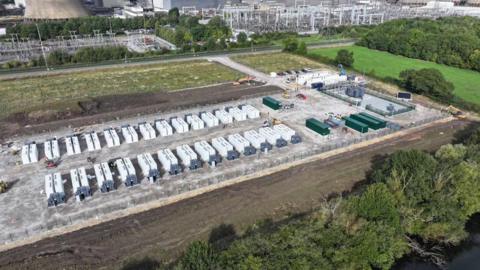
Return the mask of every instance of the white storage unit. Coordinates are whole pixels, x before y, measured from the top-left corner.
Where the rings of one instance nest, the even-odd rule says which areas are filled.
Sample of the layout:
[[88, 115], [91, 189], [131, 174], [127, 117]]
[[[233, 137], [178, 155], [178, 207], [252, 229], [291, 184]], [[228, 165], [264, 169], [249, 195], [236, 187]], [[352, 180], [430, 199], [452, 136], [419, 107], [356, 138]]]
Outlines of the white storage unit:
[[252, 146], [251, 145], [249, 141], [240, 135], [241, 134], [236, 133], [228, 136], [227, 139], [234, 147], [239, 153], [242, 153], [247, 156], [252, 155], [256, 153], [256, 149]]
[[105, 139], [107, 143], [107, 146], [110, 147], [119, 146], [120, 144], [120, 139], [115, 129], [113, 128], [108, 128], [110, 129], [105, 129], [104, 132]]
[[88, 132], [90, 133], [85, 133], [84, 135], [87, 146], [88, 151], [93, 152], [91, 151], [96, 151], [101, 150], [101, 146], [100, 141], [96, 132]]
[[155, 122], [155, 126], [160, 136], [164, 137], [166, 136], [170, 136], [173, 134], [173, 130], [170, 124], [165, 120], [161, 119], [162, 120], [156, 120]]
[[196, 142], [194, 143], [194, 147], [195, 151], [199, 154], [201, 159], [205, 162], [213, 166], [221, 162], [221, 156], [217, 155], [215, 150], [208, 142], [204, 141], [199, 141], [201, 142]]
[[144, 177], [148, 179], [151, 183], [153, 183], [160, 177], [160, 173], [157, 165], [150, 153], [145, 153], [137, 156], [137, 160], [142, 171]]
[[279, 133], [283, 139], [292, 143], [293, 144], [300, 143], [301, 141], [301, 137], [297, 135], [295, 131], [289, 127], [283, 124], [273, 125], [273, 129]]
[[219, 119], [216, 117], [210, 112], [201, 112], [200, 115], [201, 119], [205, 122], [206, 126], [210, 128], [210, 127], [214, 127], [219, 125]]
[[201, 118], [197, 115], [193, 114], [192, 114], [186, 116], [186, 122], [191, 125], [190, 126], [192, 130], [197, 130], [205, 128], [205, 124]]
[[218, 151], [220, 155], [228, 160], [233, 160], [239, 157], [239, 155], [234, 149], [232, 145], [226, 140], [222, 137], [217, 137], [212, 139], [212, 146]]
[[81, 152], [80, 144], [79, 143], [78, 136], [74, 135], [69, 136], [65, 137], [65, 142], [67, 151], [67, 155], [73, 155], [80, 154]]
[[264, 137], [254, 130], [244, 131], [244, 138], [248, 140], [252, 145], [252, 146], [261, 151], [268, 151], [272, 149], [272, 145], [267, 142], [265, 137]]
[[215, 117], [217, 117], [222, 124], [230, 124], [233, 122], [233, 118], [231, 114], [227, 113], [226, 111], [222, 109], [219, 109], [214, 111]]
[[133, 165], [130, 159], [128, 158], [122, 158], [116, 160], [115, 163], [121, 179], [125, 186], [132, 186], [138, 184], [138, 182], [135, 170]]
[[260, 111], [251, 105], [247, 104], [248, 105], [244, 105], [240, 106], [240, 109], [247, 115], [249, 119], [255, 119], [260, 117]]
[[52, 138], [54, 139], [47, 140], [44, 144], [44, 148], [45, 156], [48, 160], [54, 160], [60, 158], [60, 153], [58, 141], [56, 138]]
[[179, 165], [178, 160], [170, 149], [162, 149], [157, 152], [158, 158], [164, 169], [166, 171], [171, 175], [175, 175], [180, 173], [181, 169]]
[[278, 132], [269, 127], [264, 127], [259, 129], [259, 134], [266, 138], [266, 139], [269, 143], [278, 147], [283, 147], [287, 145], [287, 141], [284, 139], [282, 137], [280, 133], [281, 132]]
[[126, 143], [128, 144], [136, 142], [138, 142], [138, 135], [136, 131], [132, 126], [128, 125], [124, 125], [121, 129], [122, 130], [122, 134]]
[[176, 152], [178, 156], [182, 161], [183, 165], [191, 170], [194, 170], [200, 168], [201, 166], [200, 160], [198, 159], [198, 155], [193, 151], [189, 145], [183, 144], [185, 145], [177, 146], [176, 148]]
[[106, 162], [98, 164], [94, 164], [94, 169], [99, 190], [103, 193], [111, 191], [115, 189], [114, 184], [113, 176], [111, 172], [110, 168]]
[[171, 122], [172, 126], [175, 130], [175, 132], [180, 133], [184, 133], [189, 131], [189, 127], [187, 123], [181, 118], [177, 117], [173, 117], [172, 119], [171, 117]]
[[241, 110], [237, 107], [231, 107], [228, 109], [229, 115], [230, 113], [235, 120], [236, 121], [245, 121], [247, 118], [247, 114], [243, 111]]
[[47, 205], [50, 206], [56, 206], [65, 202], [65, 193], [62, 179], [60, 173], [56, 173], [52, 174], [49, 174], [45, 176], [45, 191], [47, 199]]
[[151, 124], [146, 122], [142, 122], [144, 123], [139, 123], [139, 127], [140, 133], [141, 133], [144, 140], [150, 140], [156, 138], [156, 133]]
[[81, 201], [88, 197], [92, 195], [87, 176], [86, 171], [84, 167], [82, 167], [77, 169], [73, 169], [70, 171], [70, 175], [72, 184], [73, 192], [74, 193], [77, 200], [77, 201]]

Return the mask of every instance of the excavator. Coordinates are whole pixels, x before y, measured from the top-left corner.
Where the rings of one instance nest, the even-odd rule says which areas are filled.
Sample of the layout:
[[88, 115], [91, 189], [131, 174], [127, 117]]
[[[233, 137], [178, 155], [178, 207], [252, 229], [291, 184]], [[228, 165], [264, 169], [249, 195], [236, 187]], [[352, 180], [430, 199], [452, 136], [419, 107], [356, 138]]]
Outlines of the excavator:
[[465, 119], [466, 117], [465, 113], [461, 110], [451, 105], [442, 110], [449, 113], [455, 117], [461, 119]]
[[241, 78], [234, 82], [233, 85], [237, 86], [242, 84], [249, 83], [254, 80], [255, 80], [255, 77], [250, 76], [246, 76], [246, 77]]

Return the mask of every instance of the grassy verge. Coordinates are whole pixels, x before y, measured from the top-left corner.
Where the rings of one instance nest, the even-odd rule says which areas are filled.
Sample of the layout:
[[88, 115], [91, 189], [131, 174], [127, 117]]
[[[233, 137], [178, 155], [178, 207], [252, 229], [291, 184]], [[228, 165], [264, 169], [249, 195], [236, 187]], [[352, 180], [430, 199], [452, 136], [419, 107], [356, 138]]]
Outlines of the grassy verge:
[[273, 72], [277, 72], [294, 69], [299, 69], [307, 67], [312, 68], [320, 68], [326, 66], [317, 62], [301, 56], [291, 54], [283, 53], [266, 53], [268, 54], [263, 54], [243, 56], [238, 56], [232, 57], [232, 61], [233, 60], [268, 74], [268, 73]]
[[348, 46], [346, 47], [312, 49], [314, 50], [309, 51], [309, 56], [316, 58], [321, 58], [334, 59], [338, 50], [342, 49], [346, 49], [353, 52], [355, 60], [353, 69], [359, 72], [382, 79], [398, 79], [401, 71], [408, 69], [434, 68], [439, 70], [443, 74], [447, 80], [452, 82], [455, 87], [455, 95], [464, 100], [475, 104], [480, 105], [480, 91], [477, 89], [480, 84], [480, 73], [474, 71], [456, 68], [438, 64], [431, 62], [403, 57], [384, 52], [369, 49], [364, 47], [354, 46]]
[[1, 97], [0, 102], [0, 117], [4, 117], [12, 113], [24, 111], [38, 110], [43, 108], [51, 109], [52, 105], [59, 106], [70, 104], [74, 101], [78, 101], [101, 96], [151, 92], [172, 91], [187, 88], [198, 87], [235, 80], [241, 77], [240, 73], [218, 64], [205, 61], [191, 61], [187, 62], [170, 63], [123, 68], [116, 68], [94, 71], [28, 78], [24, 79], [0, 81], [2, 86], [0, 90]]

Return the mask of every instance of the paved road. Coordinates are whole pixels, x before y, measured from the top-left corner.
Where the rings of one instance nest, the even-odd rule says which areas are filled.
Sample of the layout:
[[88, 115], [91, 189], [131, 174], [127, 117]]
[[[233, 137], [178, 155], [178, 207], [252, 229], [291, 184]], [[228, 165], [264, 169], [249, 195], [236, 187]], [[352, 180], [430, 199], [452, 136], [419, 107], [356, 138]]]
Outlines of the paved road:
[[[176, 62], [196, 60], [206, 60], [213, 57], [225, 57], [239, 55], [259, 54], [264, 53], [279, 52], [281, 49], [272, 49], [255, 51], [255, 48], [254, 51], [246, 51], [225, 53], [221, 52], [217, 55], [211, 54], [207, 55], [189, 56], [164, 59], [155, 59], [136, 62], [123, 63], [105, 64], [101, 63], [97, 65], [91, 65], [83, 67], [60, 67], [56, 70], [47, 71], [45, 70], [23, 71], [16, 73], [12, 73], [0, 74], [0, 80], [5, 79], [15, 79], [34, 76], [40, 76], [61, 74], [77, 72], [81, 71], [98, 70], [111, 68], [115, 68], [135, 66], [149, 64]], [[309, 46], [310, 49], [329, 47], [346, 46], [353, 45], [355, 42], [349, 41], [318, 45]]]

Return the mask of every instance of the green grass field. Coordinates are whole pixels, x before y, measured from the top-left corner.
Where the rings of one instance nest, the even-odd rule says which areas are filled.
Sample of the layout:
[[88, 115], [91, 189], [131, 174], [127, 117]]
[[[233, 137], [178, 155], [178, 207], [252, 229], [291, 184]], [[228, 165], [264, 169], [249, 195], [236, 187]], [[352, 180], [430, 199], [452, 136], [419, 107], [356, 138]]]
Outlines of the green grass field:
[[408, 58], [391, 54], [390, 53], [373, 50], [364, 47], [354, 46], [347, 47], [325, 48], [310, 50], [309, 54], [313, 56], [320, 55], [334, 60], [338, 50], [342, 49], [346, 49], [353, 52], [355, 61], [353, 67], [357, 72], [366, 73], [373, 72], [375, 76], [382, 78], [398, 78], [400, 72], [407, 69], [436, 68], [444, 75], [446, 79], [454, 84], [455, 88], [455, 94], [459, 97], [465, 100], [473, 103], [480, 104], [480, 73], [474, 71], [456, 68], [438, 64], [431, 62]]
[[242, 74], [219, 64], [205, 61], [181, 62], [139, 66], [134, 67], [105, 69], [93, 71], [11, 80], [0, 81], [0, 118], [16, 112], [55, 108], [60, 109], [64, 106], [69, 106], [78, 101], [101, 96], [167, 91], [171, 91], [232, 81], [242, 77]]
[[299, 56], [291, 54], [283, 53], [266, 53], [268, 54], [244, 55], [232, 57], [232, 60], [253, 68], [268, 74], [271, 72], [277, 72], [294, 69], [299, 69], [307, 67], [312, 68], [320, 68], [326, 66], [322, 64], [304, 57]]

